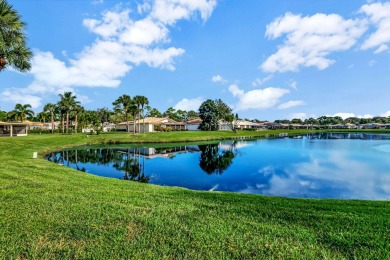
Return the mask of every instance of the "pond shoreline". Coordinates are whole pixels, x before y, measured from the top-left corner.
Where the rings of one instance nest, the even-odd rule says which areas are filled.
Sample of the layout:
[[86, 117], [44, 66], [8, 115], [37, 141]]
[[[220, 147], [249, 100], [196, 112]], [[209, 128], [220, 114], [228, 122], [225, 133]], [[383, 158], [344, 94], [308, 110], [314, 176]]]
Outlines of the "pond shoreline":
[[[162, 187], [99, 177], [83, 173], [40, 159], [32, 159], [33, 152], [38, 152], [90, 143], [104, 143], [112, 140], [141, 143], [142, 136], [135, 137], [120, 134], [86, 137], [82, 134], [69, 136], [55, 135], [32, 135], [14, 138], [6, 137], [0, 139], [0, 225], [3, 232], [0, 236], [0, 254], [6, 258], [180, 258], [268, 258], [328, 258], [332, 259], [351, 258], [369, 258], [388, 259], [390, 255], [390, 236], [388, 231], [390, 210], [389, 201], [344, 200], [326, 199], [295, 199], [224, 192], [205, 192], [173, 187]], [[177, 134], [158, 136], [152, 135], [147, 139], [155, 143], [161, 139], [167, 142], [200, 139], [216, 139], [216, 134], [226, 138], [230, 133], [191, 133], [184, 137]]]

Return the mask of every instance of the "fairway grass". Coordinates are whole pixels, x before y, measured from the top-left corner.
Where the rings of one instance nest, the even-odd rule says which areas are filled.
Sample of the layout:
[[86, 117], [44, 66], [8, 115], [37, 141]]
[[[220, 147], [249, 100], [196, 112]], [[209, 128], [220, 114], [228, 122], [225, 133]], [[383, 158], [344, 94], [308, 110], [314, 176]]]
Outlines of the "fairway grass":
[[[180, 258], [190, 259], [199, 258], [216, 259], [227, 258], [246, 259], [250, 258], [279, 259], [286, 258], [309, 259], [319, 258], [332, 259], [390, 259], [390, 201], [329, 200], [319, 199], [294, 199], [233, 193], [192, 191], [183, 188], [159, 186], [100, 177], [78, 171], [44, 160], [42, 156], [44, 152], [61, 148], [86, 144], [95, 144], [202, 141], [279, 133], [275, 131], [250, 132], [240, 131], [236, 134], [229, 132], [184, 132], [154, 133], [135, 135], [124, 133], [105, 134], [89, 136], [84, 134], [66, 135], [30, 135], [26, 137], [0, 137], [0, 259], [68, 258], [123, 259]], [[39, 152], [40, 158], [32, 160], [32, 153]], [[303, 131], [293, 131], [297, 134]]]

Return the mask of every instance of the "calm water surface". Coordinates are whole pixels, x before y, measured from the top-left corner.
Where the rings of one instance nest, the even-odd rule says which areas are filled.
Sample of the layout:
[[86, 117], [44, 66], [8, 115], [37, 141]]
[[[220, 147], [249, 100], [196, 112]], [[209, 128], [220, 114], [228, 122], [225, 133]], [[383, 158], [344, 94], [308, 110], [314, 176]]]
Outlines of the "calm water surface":
[[139, 147], [130, 146], [126, 147], [84, 147], [72, 150], [65, 150], [47, 155], [47, 159], [82, 171], [101, 176], [152, 183], [159, 185], [178, 186], [196, 190], [228, 191], [246, 193], [293, 197], [390, 200], [390, 135], [382, 134], [320, 134], [278, 139], [227, 141], [204, 144], [189, 143], [185, 145], [177, 145], [173, 144], [161, 146]]

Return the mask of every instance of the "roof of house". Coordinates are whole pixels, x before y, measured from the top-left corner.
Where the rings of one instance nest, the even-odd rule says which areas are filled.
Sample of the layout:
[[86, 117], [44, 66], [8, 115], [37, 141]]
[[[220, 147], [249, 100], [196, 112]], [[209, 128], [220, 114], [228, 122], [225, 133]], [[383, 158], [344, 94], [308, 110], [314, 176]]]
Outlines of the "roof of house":
[[0, 125], [5, 126], [11, 126], [9, 125], [16, 126], [26, 126], [30, 125], [28, 121], [27, 123], [26, 121], [24, 122], [0, 122]]
[[[141, 123], [156, 125], [163, 124], [184, 124], [181, 122], [177, 122], [169, 118], [161, 118], [151, 117], [147, 117], [147, 118], [136, 120], [135, 121], [136, 124]], [[127, 125], [127, 122], [122, 122], [117, 125]], [[129, 121], [130, 126], [131, 125], [134, 124], [134, 121]]]
[[198, 119], [189, 120], [185, 123], [189, 124], [199, 124], [203, 122], [204, 121], [200, 118], [196, 118]]

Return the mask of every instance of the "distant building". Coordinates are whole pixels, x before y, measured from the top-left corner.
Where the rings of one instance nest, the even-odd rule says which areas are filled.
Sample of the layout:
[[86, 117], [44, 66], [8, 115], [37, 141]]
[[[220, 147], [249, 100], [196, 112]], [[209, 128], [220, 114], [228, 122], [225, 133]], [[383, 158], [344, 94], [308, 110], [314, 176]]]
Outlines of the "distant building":
[[28, 123], [24, 122], [0, 122], [0, 136], [11, 136], [9, 137], [18, 136], [27, 136], [28, 130]]
[[202, 123], [203, 120], [199, 118], [196, 119], [190, 120], [189, 119], [186, 123], [187, 125], [187, 129], [191, 131], [195, 131], [200, 130], [199, 128], [201, 123]]
[[[155, 127], [156, 129], [156, 126], [163, 128], [167, 128], [168, 127], [172, 128], [172, 130], [185, 130], [186, 128], [186, 124], [182, 122], [177, 122], [169, 118], [163, 118], [149, 117], [147, 118], [133, 121], [129, 121], [129, 132], [133, 132], [134, 130], [134, 123], [135, 125], [135, 132], [139, 132], [139, 122], [140, 124], [140, 132], [156, 132]], [[116, 129], [119, 130], [126, 130], [127, 128], [127, 122], [123, 122], [116, 125]]]

